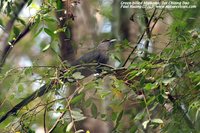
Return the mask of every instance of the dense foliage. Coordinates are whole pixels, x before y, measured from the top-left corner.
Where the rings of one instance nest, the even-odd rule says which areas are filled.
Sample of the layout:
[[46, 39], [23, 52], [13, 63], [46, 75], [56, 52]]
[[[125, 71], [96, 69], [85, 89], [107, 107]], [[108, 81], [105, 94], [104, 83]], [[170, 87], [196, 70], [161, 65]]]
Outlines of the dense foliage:
[[[5, 49], [1, 51], [0, 89], [0, 117], [7, 115], [5, 120], [1, 121], [0, 126], [1, 131], [8, 132], [35, 132], [40, 127], [46, 128], [46, 132], [64, 132], [83, 131], [77, 128], [77, 123], [87, 118], [85, 114], [85, 110], [89, 110], [89, 116], [111, 123], [112, 132], [186, 132], [198, 132], [200, 129], [200, 117], [199, 113], [200, 109], [200, 44], [199, 9], [155, 9], [138, 11], [134, 14], [132, 19], [124, 19], [125, 23], [136, 23], [134, 19], [142, 19], [138, 21], [141, 30], [138, 39], [135, 43], [131, 42], [120, 33], [119, 36], [123, 36], [121, 41], [118, 41], [110, 54], [112, 65], [93, 63], [71, 67], [69, 61], [63, 60], [60, 42], [60, 33], [64, 33], [68, 39], [77, 35], [70, 29], [75, 29], [74, 23], [80, 14], [75, 14], [76, 7], [82, 3], [87, 2], [92, 6], [97, 6], [100, 2], [98, 12], [114, 25], [114, 22], [122, 22], [118, 17], [112, 15], [111, 5], [107, 6], [97, 0], [93, 1], [81, 1], [69, 2], [67, 7], [73, 5], [73, 10], [66, 9], [69, 17], [63, 26], [60, 22], [62, 18], [56, 17], [55, 12], [63, 11], [64, 3], [59, 0], [45, 0], [41, 3], [32, 1], [23, 1], [27, 8], [34, 9], [35, 13], [27, 18], [19, 15], [20, 9], [20, 1], [7, 1], [3, 0], [0, 2], [1, 16], [0, 21], [1, 37], [6, 39], [5, 32], [9, 35], [4, 44], [0, 44], [1, 45], [9, 48], [5, 57], [4, 53]], [[152, 23], [156, 23], [170, 16], [172, 21], [165, 31], [160, 34], [168, 37], [167, 41], [163, 43], [161, 38], [157, 44], [163, 46], [161, 50], [154, 52], [149, 52], [148, 49], [143, 49], [143, 56], [139, 55], [137, 47], [145, 37], [153, 42], [160, 35], [154, 35]], [[17, 109], [13, 107], [28, 97], [45, 84], [48, 89], [27, 103], [22, 103], [22, 108]], [[84, 46], [88, 49], [89, 45], [85, 44], [91, 38], [82, 33], [82, 40], [73, 40], [72, 44], [74, 49]], [[101, 69], [100, 73], [90, 77], [82, 75], [78, 70], [86, 67], [92, 69]], [[114, 33], [100, 33], [99, 37], [91, 39], [96, 43], [105, 38], [116, 37]], [[10, 20], [13, 20], [13, 26], [9, 27]], [[77, 24], [81, 26], [82, 22]], [[13, 109], [13, 112], [7, 113]], [[200, 5], [197, 1], [195, 4]], [[1, 43], [5, 41], [1, 39]]]

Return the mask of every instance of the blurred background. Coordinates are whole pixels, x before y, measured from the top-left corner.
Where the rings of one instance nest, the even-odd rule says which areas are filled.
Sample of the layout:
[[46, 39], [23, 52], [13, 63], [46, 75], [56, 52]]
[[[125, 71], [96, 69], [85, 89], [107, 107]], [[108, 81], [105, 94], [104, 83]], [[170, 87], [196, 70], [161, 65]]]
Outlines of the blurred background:
[[[134, 2], [130, 0], [123, 1], [119, 0], [69, 0], [63, 1], [57, 0], [29, 0], [25, 2], [23, 8], [20, 8], [19, 14], [15, 14], [18, 10], [17, 9], [22, 1], [11, 1], [1, 0], [0, 5], [1, 10], [0, 17], [0, 52], [2, 57], [8, 44], [11, 51], [1, 66], [0, 83], [0, 117], [18, 103], [52, 79], [58, 77], [59, 73], [59, 68], [66, 64], [68, 65], [89, 51], [93, 50], [102, 40], [116, 38], [117, 42], [109, 54], [109, 65], [118, 68], [129, 58], [124, 67], [133, 68], [140, 64], [142, 67], [148, 64], [142, 65], [144, 53], [147, 52], [158, 59], [157, 55], [166, 54], [158, 57], [170, 60], [166, 57], [178, 56], [193, 50], [198, 49], [199, 39], [199, 2], [194, 0], [189, 1], [191, 5], [196, 5], [198, 8], [190, 9], [154, 9], [156, 8], [145, 9], [121, 8], [121, 2]], [[173, 126], [169, 124], [173, 114], [170, 110], [174, 104], [166, 104], [167, 107], [163, 107], [166, 101], [158, 105], [158, 101], [153, 104], [153, 101], [158, 97], [164, 99], [166, 95], [156, 94], [148, 92], [156, 97], [148, 97], [146, 102], [140, 100], [144, 98], [143, 94], [138, 94], [131, 91], [143, 83], [139, 81], [130, 87], [112, 75], [83, 85], [84, 87], [84, 95], [79, 97], [85, 100], [80, 100], [72, 110], [76, 121], [84, 120], [86, 116], [79, 105], [80, 104], [86, 105], [89, 110], [90, 117], [100, 119], [103, 121], [93, 121], [93, 119], [86, 121], [90, 125], [98, 125], [104, 127], [105, 131], [90, 127], [91, 133], [104, 133], [110, 132], [114, 127], [118, 128], [117, 132], [161, 132], [164, 126], [164, 131], [173, 131]], [[44, 112], [48, 112], [46, 116], [46, 123], [49, 130], [65, 109], [66, 101], [60, 100], [69, 95], [67, 89], [70, 88], [68, 84], [63, 84], [60, 89], [49, 93], [42, 97], [38, 98], [25, 107], [16, 115], [9, 117], [0, 127], [4, 132], [30, 132], [41, 133], [45, 132], [43, 119]], [[70, 112], [63, 117], [61, 124], [52, 132], [58, 133], [72, 131], [66, 131], [69, 126]], [[158, 125], [150, 126], [146, 131], [144, 122], [148, 115], [148, 111], [155, 118], [160, 117], [155, 123]], [[26, 27], [29, 23], [34, 23], [26, 35], [14, 45], [7, 43], [11, 40], [15, 40]], [[175, 83], [172, 74], [165, 87], [162, 91], [170, 91]], [[157, 75], [167, 77], [168, 73], [164, 73], [165, 69], [159, 69], [155, 75], [151, 74], [147, 76], [159, 79]], [[186, 69], [180, 62], [179, 67], [175, 68], [180, 73]], [[196, 123], [200, 119], [196, 110], [195, 113], [190, 114], [192, 117], [196, 115]], [[137, 47], [131, 57], [128, 57], [136, 45]], [[150, 36], [146, 32], [148, 26], [151, 31]], [[197, 62], [195, 56], [189, 61]], [[190, 69], [188, 67], [188, 71], [196, 71], [198, 68]], [[186, 48], [179, 53], [175, 50], [180, 50], [182, 47]], [[193, 102], [199, 105], [199, 99]], [[194, 124], [199, 130], [198, 123]], [[148, 48], [144, 44], [148, 41]], [[191, 103], [186, 103], [187, 108]], [[186, 83], [189, 87], [192, 83]], [[147, 26], [146, 17], [149, 21]], [[188, 45], [179, 46], [184, 43]], [[171, 83], [173, 81], [173, 85], [167, 85]], [[199, 111], [199, 106], [195, 109]], [[121, 119], [120, 114], [124, 114]], [[181, 128], [177, 128], [177, 133]], [[94, 93], [93, 87], [97, 92]], [[149, 106], [150, 111], [146, 110]], [[145, 125], [149, 126], [148, 121]], [[197, 40], [191, 40], [195, 38], [196, 36]], [[196, 46], [191, 48], [192, 44]], [[165, 51], [166, 48], [172, 48]], [[48, 105], [49, 101], [53, 103]], [[184, 131], [190, 131], [190, 128]], [[15, 22], [11, 22], [13, 18]], [[116, 103], [124, 103], [119, 105]], [[12, 17], [17, 15], [17, 18]], [[31, 110], [33, 106], [35, 109]]]

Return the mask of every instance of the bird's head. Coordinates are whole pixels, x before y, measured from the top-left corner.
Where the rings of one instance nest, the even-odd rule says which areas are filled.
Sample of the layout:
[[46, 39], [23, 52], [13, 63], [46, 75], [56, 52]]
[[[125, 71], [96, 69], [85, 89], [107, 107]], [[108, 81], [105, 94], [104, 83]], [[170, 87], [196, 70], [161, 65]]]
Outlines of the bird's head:
[[106, 51], [110, 49], [113, 45], [113, 43], [114, 45], [117, 40], [118, 39], [116, 39], [105, 39], [107, 40], [103, 40], [98, 46], [97, 49], [99, 49], [103, 51]]

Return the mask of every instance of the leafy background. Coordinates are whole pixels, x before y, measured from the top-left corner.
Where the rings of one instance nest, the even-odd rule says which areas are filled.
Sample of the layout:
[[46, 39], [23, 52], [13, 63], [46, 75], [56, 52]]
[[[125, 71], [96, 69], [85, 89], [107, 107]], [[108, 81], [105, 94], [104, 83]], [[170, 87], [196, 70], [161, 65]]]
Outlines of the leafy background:
[[[98, 0], [72, 1], [48, 0], [40, 1], [36, 0], [20, 1], [10, 1], [2, 0], [0, 3], [1, 15], [0, 13], [1, 55], [0, 88], [0, 116], [3, 116], [5, 113], [46, 83], [49, 83], [55, 80], [57, 82], [51, 91], [44, 95], [37, 98], [1, 123], [0, 126], [2, 132], [34, 132], [38, 133], [45, 132], [81, 132], [82, 128], [77, 125], [87, 118], [95, 118], [96, 121], [90, 125], [100, 125], [99, 127], [115, 132], [198, 132], [200, 129], [199, 123], [200, 119], [199, 110], [200, 112], [200, 66], [199, 61], [200, 51], [199, 2], [192, 0], [188, 1], [198, 7], [194, 9], [126, 9], [120, 8], [120, 0], [112, 1]], [[110, 53], [110, 60], [108, 66], [104, 66], [103, 71], [100, 75], [89, 79], [78, 72], [73, 72], [74, 68], [69, 66], [69, 62], [92, 50], [102, 39], [118, 38], [118, 42]], [[64, 77], [76, 82], [76, 89], [72, 90], [74, 83], [64, 82], [59, 75], [63, 67], [70, 71], [64, 73]], [[64, 51], [66, 45], [72, 45], [75, 52], [73, 56], [69, 55], [67, 51]], [[20, 35], [28, 27], [29, 31], [15, 43], [15, 42]], [[6, 46], [10, 48], [9, 55], [4, 58], [4, 52]], [[97, 129], [88, 129], [87, 132], [104, 132]], [[61, 11], [68, 15], [65, 19], [62, 15]], [[77, 95], [71, 95], [73, 91]], [[20, 3], [24, 4], [20, 8]], [[70, 42], [66, 41], [66, 38], [70, 40]], [[63, 45], [63, 40], [67, 42]], [[60, 36], [66, 36], [64, 39]], [[148, 40], [148, 46], [145, 45]]]

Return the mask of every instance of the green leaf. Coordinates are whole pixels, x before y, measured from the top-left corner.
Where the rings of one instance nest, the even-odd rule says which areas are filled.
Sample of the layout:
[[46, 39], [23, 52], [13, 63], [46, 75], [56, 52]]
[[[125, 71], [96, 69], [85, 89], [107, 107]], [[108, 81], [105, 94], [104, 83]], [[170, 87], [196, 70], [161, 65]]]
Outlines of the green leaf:
[[74, 124], [74, 121], [73, 121], [69, 123], [66, 129], [66, 131], [67, 133], [70, 132]]
[[103, 99], [107, 96], [111, 94], [111, 92], [101, 92], [100, 95], [101, 99]]
[[42, 50], [42, 52], [43, 52], [47, 51], [50, 47], [50, 44], [46, 45]]
[[114, 55], [114, 59], [115, 59], [120, 63], [121, 63], [121, 59], [116, 55]]
[[2, 28], [4, 27], [2, 19], [0, 19], [0, 28], [4, 29]]
[[37, 15], [35, 18], [35, 24], [34, 26], [36, 29], [41, 21], [41, 16], [42, 15], [38, 14]]
[[152, 103], [153, 103], [156, 97], [155, 96], [151, 96], [147, 101], [146, 106], [148, 106]]
[[29, 0], [27, 4], [28, 7], [32, 2], [32, 0]]
[[65, 32], [66, 31], [66, 27], [61, 27], [63, 28], [58, 28], [58, 29], [54, 31], [54, 35], [55, 34], [62, 32]]
[[22, 84], [21, 83], [18, 87], [18, 92], [23, 92], [24, 88]]
[[16, 94], [13, 94], [9, 96], [10, 101], [11, 100], [14, 99], [15, 95]]
[[182, 75], [182, 74], [181, 70], [177, 67], [175, 65], [175, 70], [178, 77], [181, 77]]
[[116, 124], [113, 130], [116, 130], [120, 123], [120, 121], [123, 115], [124, 111], [123, 110], [119, 113], [118, 113], [117, 117], [115, 123], [116, 121]]
[[132, 71], [131, 71], [128, 78], [130, 79], [128, 80], [131, 80], [136, 77], [136, 76], [138, 72], [139, 71], [134, 70]]
[[78, 79], [83, 79], [84, 78], [83, 74], [82, 76], [80, 72], [76, 72], [74, 73], [73, 73], [72, 77], [75, 79], [80, 80]]
[[121, 119], [123, 115], [123, 111], [124, 113], [123, 109], [118, 115], [116, 120], [118, 123]]
[[162, 82], [164, 85], [167, 85], [174, 81], [176, 78], [166, 78], [168, 79], [163, 79]]
[[70, 103], [74, 105], [75, 104], [81, 101], [84, 97], [85, 96], [84, 93], [80, 93], [79, 95], [74, 97], [71, 101]]
[[140, 120], [144, 118], [144, 111], [143, 111], [139, 113], [135, 116], [134, 120]]
[[35, 32], [37, 33], [32, 37], [34, 38], [38, 36], [41, 32], [43, 29], [44, 28], [41, 28], [37, 31], [39, 32]]
[[62, 2], [59, 0], [58, 0], [56, 4], [57, 6], [57, 10], [61, 10], [63, 6], [62, 7]]
[[[73, 119], [75, 120], [73, 121], [80, 121], [85, 119], [87, 118], [83, 115], [81, 110], [77, 109], [75, 110], [71, 110], [71, 113]], [[71, 116], [68, 116], [68, 120], [69, 118], [70, 120]]]
[[17, 22], [18, 20], [22, 25], [26, 26], [26, 23], [23, 19], [17, 18]]
[[44, 31], [52, 38], [54, 38], [54, 32], [51, 30], [47, 28], [44, 28]]
[[31, 68], [33, 67], [28, 67], [30, 68], [25, 69], [24, 74], [27, 75], [32, 74], [33, 69]]
[[48, 0], [48, 3], [51, 4], [53, 3], [53, 0]]
[[95, 104], [93, 102], [91, 109], [93, 117], [95, 117], [96, 119], [97, 115], [97, 108]]
[[148, 119], [146, 122], [145, 120], [142, 124], [144, 129], [146, 129], [148, 124], [150, 121]]
[[164, 103], [164, 97], [162, 95], [158, 95], [157, 100], [158, 98], [159, 103], [162, 104]]
[[114, 122], [117, 118], [117, 113], [115, 112], [113, 112], [111, 116], [111, 118]]
[[7, 5], [6, 9], [8, 14], [11, 14], [9, 13], [13, 10], [12, 9], [11, 3], [12, 4], [11, 2], [7, 2], [8, 5]]
[[146, 71], [147, 70], [143, 69], [141, 70], [135, 70], [131, 71], [129, 77], [128, 76], [129, 80], [131, 80], [140, 75]]
[[200, 110], [200, 108], [198, 108], [196, 112], [195, 119], [196, 122], [198, 119], [199, 114]]
[[152, 119], [151, 122], [154, 123], [163, 124], [163, 121], [160, 119]]
[[91, 99], [87, 99], [84, 104], [85, 107], [89, 107], [92, 103], [92, 100]]
[[74, 133], [85, 133], [85, 131], [81, 129], [79, 130], [78, 130]]
[[49, 16], [46, 16], [42, 18], [47, 22], [57, 22], [54, 18]]
[[18, 27], [14, 26], [13, 31], [16, 37], [20, 34], [20, 29]]
[[152, 84], [153, 83], [147, 83], [144, 88], [146, 90], [151, 90], [156, 88], [157, 86], [157, 84], [156, 83]]
[[71, 38], [71, 31], [67, 28], [65, 31], [65, 36], [66, 34], [67, 38]]

